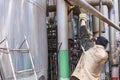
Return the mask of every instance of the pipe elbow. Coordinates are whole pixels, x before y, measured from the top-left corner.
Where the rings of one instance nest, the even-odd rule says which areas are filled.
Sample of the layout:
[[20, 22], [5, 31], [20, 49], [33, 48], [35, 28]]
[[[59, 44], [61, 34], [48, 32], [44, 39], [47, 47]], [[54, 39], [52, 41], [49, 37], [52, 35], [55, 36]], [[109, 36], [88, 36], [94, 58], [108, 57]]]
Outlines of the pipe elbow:
[[[102, 3], [102, 4], [107, 6], [108, 8], [112, 8], [113, 7], [113, 3], [112, 0], [103, 0]], [[93, 6], [98, 6], [99, 4], [99, 0], [86, 0], [87, 2]]]

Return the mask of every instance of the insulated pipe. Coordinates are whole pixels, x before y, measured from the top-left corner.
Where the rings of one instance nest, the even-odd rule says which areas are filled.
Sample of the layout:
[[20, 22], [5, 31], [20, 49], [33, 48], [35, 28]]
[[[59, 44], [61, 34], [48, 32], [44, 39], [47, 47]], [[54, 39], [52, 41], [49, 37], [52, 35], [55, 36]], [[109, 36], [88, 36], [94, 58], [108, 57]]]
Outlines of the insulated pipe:
[[[111, 9], [113, 7], [113, 3], [112, 0], [102, 0], [102, 5], [105, 5], [109, 8], [107, 9]], [[86, 0], [87, 2], [93, 6], [98, 6], [100, 1], [101, 0]], [[102, 32], [100, 31], [105, 32], [103, 25], [103, 22], [101, 20], [99, 24], [99, 28], [100, 29], [99, 32], [100, 33]], [[97, 32], [98, 31], [97, 27], [98, 25], [98, 24], [94, 23], [96, 27], [93, 31]], [[94, 16], [94, 18], [95, 20], [94, 19], [95, 22], [99, 20], [99, 19]], [[101, 29], [100, 27], [101, 25]], [[100, 23], [101, 23], [101, 24], [100, 25]], [[97, 31], [96, 30], [97, 28]]]
[[[101, 20], [99, 24], [99, 18], [98, 18], [95, 16], [92, 17], [93, 22], [92, 20], [93, 27], [93, 31], [94, 33], [98, 33], [99, 31], [99, 25], [101, 29], [100, 33], [101, 32], [102, 33], [106, 32], [105, 31], [103, 20], [102, 22]], [[95, 6], [96, 9], [99, 10], [99, 6]], [[103, 9], [102, 12], [103, 14]]]
[[68, 18], [67, 7], [64, 0], [57, 0], [57, 16], [58, 30], [58, 43], [61, 43], [62, 44], [59, 51], [58, 56], [58, 62], [59, 74], [58, 72], [59, 76], [59, 80], [69, 80], [69, 66], [68, 51]]
[[120, 27], [115, 24], [104, 16], [98, 11], [85, 1], [83, 0], [69, 0], [80, 6], [80, 7], [84, 7], [83, 8], [91, 13], [103, 21], [110, 25], [110, 27], [114, 27], [116, 29], [120, 31]]

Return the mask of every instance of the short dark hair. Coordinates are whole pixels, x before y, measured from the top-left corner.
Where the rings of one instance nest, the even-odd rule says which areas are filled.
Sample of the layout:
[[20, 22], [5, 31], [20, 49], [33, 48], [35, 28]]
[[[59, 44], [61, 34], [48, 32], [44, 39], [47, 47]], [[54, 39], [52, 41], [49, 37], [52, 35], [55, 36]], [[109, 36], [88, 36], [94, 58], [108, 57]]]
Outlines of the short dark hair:
[[108, 41], [105, 37], [99, 36], [96, 41], [96, 44], [104, 46], [104, 48], [106, 48], [108, 43]]

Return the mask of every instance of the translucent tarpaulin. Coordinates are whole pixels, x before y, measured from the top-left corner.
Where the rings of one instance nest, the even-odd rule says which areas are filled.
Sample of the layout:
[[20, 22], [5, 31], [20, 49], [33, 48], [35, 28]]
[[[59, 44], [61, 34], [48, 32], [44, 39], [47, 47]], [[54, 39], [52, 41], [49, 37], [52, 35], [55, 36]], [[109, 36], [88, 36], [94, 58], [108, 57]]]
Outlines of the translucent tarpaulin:
[[[26, 39], [28, 42], [33, 59], [33, 60], [35, 67], [35, 71], [37, 72], [38, 76], [39, 77], [43, 75], [43, 76], [47, 77], [47, 42], [46, 25], [46, 18], [45, 20], [46, 14], [46, 0], [0, 0], [0, 41], [1, 41], [6, 38], [6, 39], [8, 43], [8, 48], [13, 49], [18, 49], [22, 42], [24, 41], [26, 35]], [[26, 54], [13, 51], [14, 52], [11, 52], [13, 64], [15, 69], [15, 71], [19, 71], [29, 69], [31, 69], [31, 65], [29, 56]], [[8, 80], [8, 78], [12, 78], [13, 76], [12, 71], [10, 66], [10, 62], [7, 54], [3, 54], [1, 60], [3, 71], [5, 75], [5, 78]], [[33, 73], [20, 73], [25, 75], [21, 75], [21, 77], [25, 77], [30, 75]], [[25, 42], [21, 48], [22, 49], [27, 49]], [[6, 48], [6, 45], [4, 41], [0, 46]], [[20, 76], [16, 74], [18, 77]]]

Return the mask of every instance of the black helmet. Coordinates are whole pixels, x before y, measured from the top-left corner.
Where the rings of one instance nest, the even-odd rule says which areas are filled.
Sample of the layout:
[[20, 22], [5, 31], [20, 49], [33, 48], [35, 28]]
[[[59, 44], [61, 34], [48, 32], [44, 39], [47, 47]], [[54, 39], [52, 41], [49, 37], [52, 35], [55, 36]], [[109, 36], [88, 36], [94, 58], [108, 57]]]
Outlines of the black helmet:
[[104, 46], [105, 49], [108, 43], [108, 41], [105, 37], [99, 36], [96, 41], [96, 44]]

